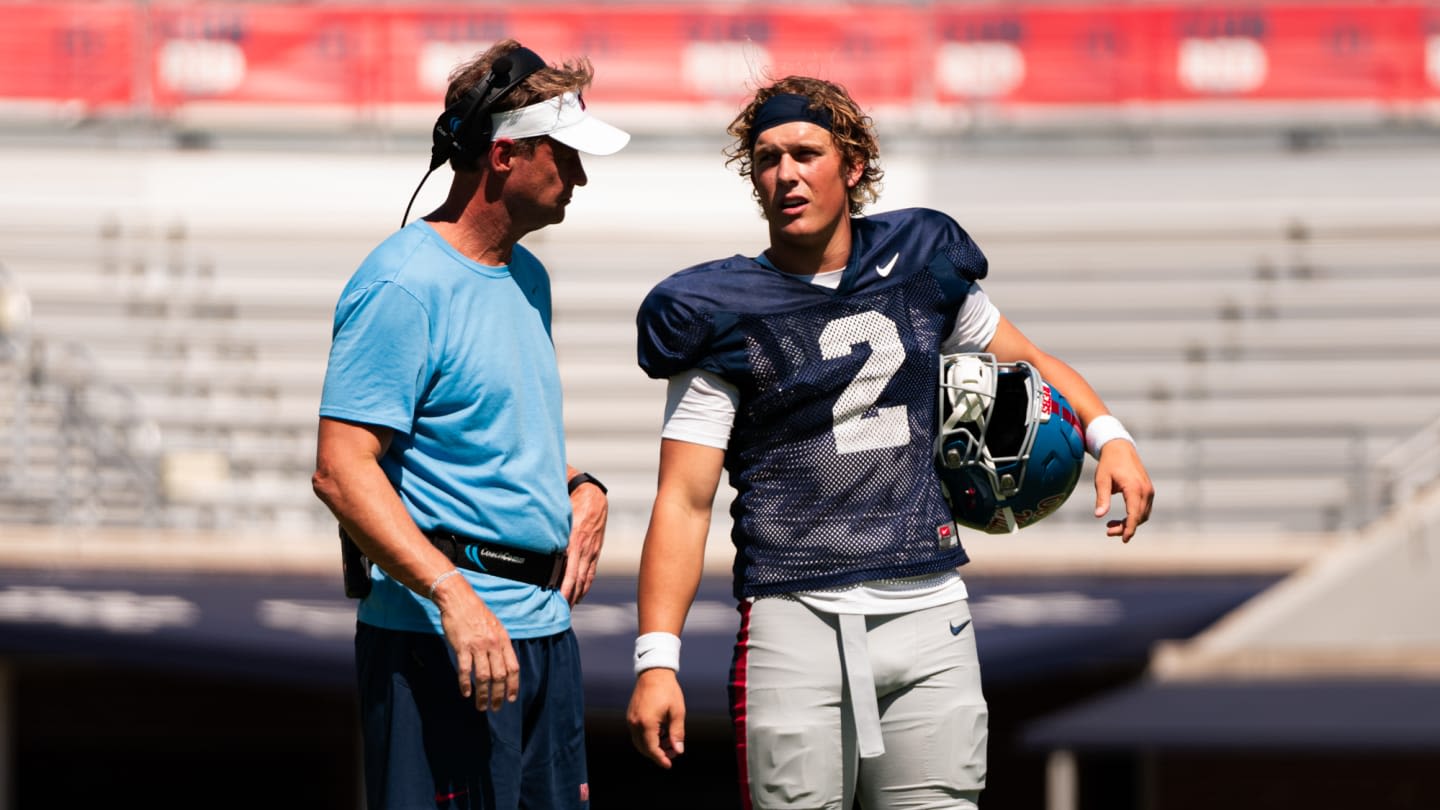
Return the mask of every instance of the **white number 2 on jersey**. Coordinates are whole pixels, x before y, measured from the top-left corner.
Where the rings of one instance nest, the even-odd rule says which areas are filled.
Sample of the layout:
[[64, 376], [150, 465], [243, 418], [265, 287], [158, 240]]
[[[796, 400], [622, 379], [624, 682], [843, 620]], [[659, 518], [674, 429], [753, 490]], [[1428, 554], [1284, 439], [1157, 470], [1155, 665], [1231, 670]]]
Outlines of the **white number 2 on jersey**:
[[873, 416], [866, 416], [903, 362], [905, 354], [895, 323], [878, 312], [868, 311], [840, 318], [827, 324], [819, 339], [822, 356], [827, 360], [848, 356], [857, 344], [869, 344], [870, 355], [856, 376], [839, 396], [833, 408], [833, 431], [838, 452], [843, 454], [903, 445], [909, 443], [908, 413], [905, 404], [879, 408]]

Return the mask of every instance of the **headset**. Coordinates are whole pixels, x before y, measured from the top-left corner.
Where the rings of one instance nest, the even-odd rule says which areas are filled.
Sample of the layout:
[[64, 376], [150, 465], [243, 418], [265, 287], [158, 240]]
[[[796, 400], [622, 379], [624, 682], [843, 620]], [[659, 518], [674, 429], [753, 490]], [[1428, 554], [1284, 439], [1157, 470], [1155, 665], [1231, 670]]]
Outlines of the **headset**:
[[495, 105], [532, 74], [546, 67], [545, 61], [533, 51], [522, 46], [496, 58], [485, 78], [465, 93], [439, 115], [432, 129], [432, 144], [429, 168], [414, 192], [402, 218], [401, 228], [405, 225], [411, 207], [420, 189], [433, 171], [453, 157], [473, 161], [479, 158], [479, 151], [490, 143], [493, 133], [492, 111]]

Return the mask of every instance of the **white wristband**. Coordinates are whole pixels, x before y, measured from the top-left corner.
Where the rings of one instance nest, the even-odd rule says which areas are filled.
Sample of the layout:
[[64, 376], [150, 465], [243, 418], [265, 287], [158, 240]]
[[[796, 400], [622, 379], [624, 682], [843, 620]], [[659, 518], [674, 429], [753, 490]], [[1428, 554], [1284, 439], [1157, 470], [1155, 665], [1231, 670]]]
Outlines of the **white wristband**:
[[658, 631], [643, 634], [637, 637], [635, 645], [634, 666], [636, 675], [650, 668], [667, 668], [678, 672], [681, 638], [671, 633]]
[[1087, 426], [1085, 432], [1087, 450], [1093, 458], [1098, 459], [1103, 446], [1111, 440], [1121, 439], [1134, 443], [1134, 439], [1126, 430], [1121, 422], [1115, 416], [1106, 414], [1095, 418]]

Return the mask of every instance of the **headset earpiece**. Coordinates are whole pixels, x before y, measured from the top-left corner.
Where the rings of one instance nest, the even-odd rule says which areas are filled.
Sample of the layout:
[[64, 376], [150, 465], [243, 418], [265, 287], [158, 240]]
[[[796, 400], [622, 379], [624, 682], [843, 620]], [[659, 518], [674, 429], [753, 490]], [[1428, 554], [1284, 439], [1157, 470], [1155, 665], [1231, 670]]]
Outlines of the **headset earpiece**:
[[484, 79], [441, 113], [432, 129], [432, 147], [429, 168], [417, 186], [402, 217], [401, 228], [406, 225], [410, 209], [425, 181], [434, 170], [454, 156], [476, 160], [481, 149], [490, 143], [492, 135], [491, 109], [512, 90], [532, 74], [546, 67], [544, 60], [531, 49], [518, 47], [508, 53], [497, 58]]
[[530, 75], [546, 66], [542, 58], [528, 48], [519, 47], [497, 59], [483, 80], [439, 115], [432, 132], [432, 147], [431, 166], [432, 170], [453, 156], [476, 159], [480, 150], [491, 142], [492, 132], [491, 111], [496, 104]]

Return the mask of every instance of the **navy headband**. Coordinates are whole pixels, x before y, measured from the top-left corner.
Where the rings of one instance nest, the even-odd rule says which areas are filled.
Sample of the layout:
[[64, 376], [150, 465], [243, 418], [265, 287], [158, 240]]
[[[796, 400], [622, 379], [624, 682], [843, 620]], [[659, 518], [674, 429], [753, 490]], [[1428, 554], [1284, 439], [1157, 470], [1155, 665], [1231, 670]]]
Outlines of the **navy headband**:
[[755, 115], [749, 137], [749, 145], [752, 149], [758, 137], [763, 131], [779, 125], [795, 122], [808, 122], [833, 132], [833, 121], [830, 111], [823, 106], [816, 109], [811, 108], [811, 100], [806, 96], [798, 94], [776, 94], [763, 102]]

